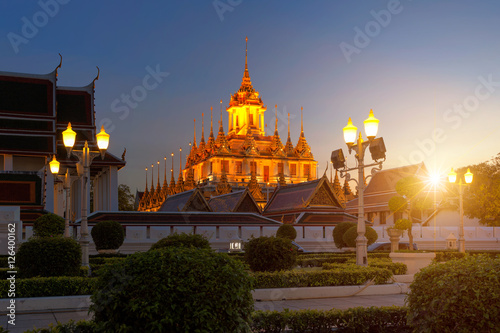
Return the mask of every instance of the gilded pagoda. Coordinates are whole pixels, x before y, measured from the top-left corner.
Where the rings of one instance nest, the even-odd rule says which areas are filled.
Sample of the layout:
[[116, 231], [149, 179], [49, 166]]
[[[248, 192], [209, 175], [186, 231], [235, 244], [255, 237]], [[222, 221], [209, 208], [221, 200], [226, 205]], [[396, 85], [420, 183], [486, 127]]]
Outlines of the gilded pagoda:
[[176, 183], [172, 164], [170, 185], [166, 181], [166, 172], [162, 189], [158, 178], [157, 188], [152, 184], [150, 190], [146, 189], [139, 203], [139, 210], [156, 211], [168, 197], [197, 187], [201, 189], [207, 199], [215, 195], [225, 194], [234, 190], [247, 188], [257, 202], [263, 207], [269, 196], [269, 190], [274, 191], [275, 187], [317, 179], [316, 169], [317, 165], [304, 134], [303, 119], [301, 107], [301, 131], [296, 146], [292, 143], [288, 113], [288, 136], [284, 145], [278, 132], [277, 105], [275, 108], [274, 135], [266, 135], [264, 117], [267, 107], [259, 96], [259, 92], [254, 89], [249, 73], [246, 46], [245, 55], [245, 66], [241, 86], [231, 97], [228, 105], [225, 109], [228, 115], [228, 133], [224, 131], [222, 99], [220, 103], [220, 119], [218, 123], [218, 133], [214, 134], [213, 110], [211, 107], [210, 134], [205, 141], [204, 122], [204, 114], [202, 114], [202, 126], [200, 142], [196, 138], [196, 120], [194, 131], [194, 138], [184, 167], [180, 172]]

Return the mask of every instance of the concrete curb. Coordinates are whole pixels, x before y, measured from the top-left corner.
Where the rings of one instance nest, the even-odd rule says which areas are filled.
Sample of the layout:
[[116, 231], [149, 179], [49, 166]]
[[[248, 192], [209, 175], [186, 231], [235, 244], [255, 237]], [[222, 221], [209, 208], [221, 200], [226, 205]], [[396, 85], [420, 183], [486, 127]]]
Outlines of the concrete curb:
[[252, 293], [254, 300], [263, 301], [293, 300], [304, 299], [326, 298], [343, 297], [348, 297], [358, 295], [362, 295], [366, 296], [373, 295], [380, 295], [403, 294], [407, 293], [408, 289], [408, 285], [404, 283], [391, 283], [393, 284], [377, 285], [344, 286], [322, 287], [285, 288], [267, 289], [258, 289], [253, 291]]
[[[405, 294], [409, 290], [407, 281], [413, 281], [413, 275], [408, 275], [404, 276], [398, 276], [395, 283], [379, 285], [342, 286], [324, 287], [283, 288], [261, 289], [256, 289], [251, 293], [255, 301], [268, 301], [306, 299], [344, 297], [359, 295], [369, 296], [370, 295], [384, 295]], [[40, 297], [26, 298], [15, 298], [15, 313], [59, 312], [81, 310], [87, 310], [91, 304], [90, 295], [79, 295], [75, 296]], [[0, 299], [0, 315], [8, 314], [7, 308], [10, 303], [10, 299]]]

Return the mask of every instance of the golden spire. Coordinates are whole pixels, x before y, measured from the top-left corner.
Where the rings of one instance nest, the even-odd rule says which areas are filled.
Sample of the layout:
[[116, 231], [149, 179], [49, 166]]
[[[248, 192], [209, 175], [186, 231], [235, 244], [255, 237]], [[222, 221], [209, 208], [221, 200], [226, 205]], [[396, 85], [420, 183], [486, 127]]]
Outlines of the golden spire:
[[191, 147], [195, 148], [197, 147], [196, 138], [196, 119], [194, 119], [194, 133], [193, 146]]
[[222, 116], [223, 116], [222, 104], [222, 100], [220, 100], [220, 124], [219, 133], [222, 132], [222, 133], [224, 132], [223, 127], [223, 120]]
[[220, 126], [217, 138], [216, 139], [217, 153], [230, 153], [230, 148], [229, 143], [224, 132], [223, 126], [222, 109], [222, 99], [220, 102], [221, 109], [220, 110]]
[[284, 147], [279, 136], [278, 129], [277, 104], [276, 106], [275, 104], [275, 129], [274, 134], [270, 147], [271, 152], [273, 156], [278, 156], [283, 157], [285, 156]]
[[167, 158], [166, 155], [164, 158], [165, 164], [164, 176], [164, 180], [162, 188], [162, 201], [164, 201], [168, 196], [168, 183], [166, 179], [167, 169]]
[[210, 133], [207, 145], [208, 154], [211, 155], [214, 153], [215, 149], [215, 141], [213, 133], [213, 107], [211, 107], [211, 118]]
[[290, 131], [290, 113], [288, 113], [288, 136], [287, 141], [285, 147], [285, 152], [287, 155], [288, 156], [294, 156], [294, 148], [293, 144], [291, 140]]
[[204, 132], [204, 113], [202, 113], [202, 136], [200, 142], [201, 144], [201, 142], [205, 143]]
[[277, 104], [275, 104], [275, 135], [278, 135], [278, 125], [277, 110]]
[[248, 92], [253, 93], [254, 91], [251, 81], [248, 69], [247, 54], [248, 37], [245, 38], [246, 43], [245, 52], [245, 68], [241, 86], [239, 90], [239, 92]]
[[152, 172], [152, 178], [151, 191], [149, 192], [154, 193], [155, 189], [154, 191], [154, 164], [151, 164]]
[[247, 59], [247, 50], [248, 38], [246, 35], [245, 42], [246, 40], [245, 55], [245, 71], [248, 72]]
[[171, 153], [172, 164], [171, 169], [171, 178], [168, 191], [170, 196], [176, 193], [176, 187], [174, 175], [174, 153]]
[[146, 174], [146, 184], [145, 189], [139, 203], [138, 211], [144, 211], [147, 206], [147, 203], [149, 199], [149, 194], [147, 180], [148, 180], [147, 173], [148, 168], [145, 168]]
[[179, 148], [180, 156], [180, 171], [177, 184], [176, 191], [178, 193], [184, 192], [184, 184], [182, 172], [182, 148]]
[[303, 128], [303, 107], [301, 107], [301, 133], [297, 144], [295, 148], [295, 151], [299, 157], [306, 158], [313, 158], [310, 147], [308, 144], [304, 135]]
[[303, 136], [303, 131], [304, 133], [303, 128], [303, 108], [301, 105], [301, 136]]

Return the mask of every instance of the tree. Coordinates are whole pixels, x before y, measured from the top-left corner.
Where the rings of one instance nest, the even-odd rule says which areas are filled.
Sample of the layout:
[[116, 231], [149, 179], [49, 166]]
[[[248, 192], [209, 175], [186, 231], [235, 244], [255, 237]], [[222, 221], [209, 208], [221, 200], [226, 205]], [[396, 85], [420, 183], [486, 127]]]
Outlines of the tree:
[[[463, 192], [464, 215], [470, 218], [478, 218], [480, 223], [487, 226], [500, 226], [500, 154], [496, 154], [498, 155], [489, 161], [474, 165], [469, 167], [474, 176], [472, 183], [464, 187]], [[461, 176], [467, 171], [467, 167], [457, 169], [457, 174]], [[458, 190], [456, 186], [450, 186], [450, 191], [458, 197]]]
[[131, 191], [128, 185], [122, 184], [121, 183], [118, 187], [118, 198], [119, 210], [122, 211], [132, 211], [134, 210], [135, 196], [131, 194]]
[[425, 186], [422, 180], [416, 176], [409, 176], [399, 180], [396, 184], [396, 191], [399, 195], [391, 198], [388, 203], [390, 211], [395, 212], [407, 213], [408, 217], [408, 223], [398, 223], [397, 228], [403, 230], [407, 230], [409, 238], [410, 250], [413, 250], [413, 241], [412, 228], [414, 211], [418, 210], [421, 212], [432, 207], [432, 201], [424, 195], [423, 191]]

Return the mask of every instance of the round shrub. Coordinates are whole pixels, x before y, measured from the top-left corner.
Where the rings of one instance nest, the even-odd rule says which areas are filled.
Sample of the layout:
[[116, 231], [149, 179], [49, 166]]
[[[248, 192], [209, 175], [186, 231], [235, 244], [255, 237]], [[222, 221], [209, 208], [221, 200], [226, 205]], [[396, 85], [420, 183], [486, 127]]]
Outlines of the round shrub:
[[411, 291], [407, 297], [407, 303], [409, 308], [408, 323], [413, 327], [415, 332], [496, 332], [500, 326], [500, 280], [498, 273], [500, 269], [500, 259], [492, 259], [485, 256], [471, 256], [460, 259], [456, 259], [445, 263], [435, 264], [422, 269], [419, 273], [415, 274], [414, 280], [410, 287]]
[[[358, 235], [357, 230], [357, 226], [353, 226], [344, 233], [343, 240], [345, 244], [349, 247], [356, 247], [356, 239]], [[366, 226], [365, 236], [367, 239], [367, 245], [371, 245], [372, 244], [378, 239], [378, 235], [377, 233], [372, 227]]]
[[91, 298], [93, 304], [90, 310], [94, 312], [96, 322], [101, 331], [106, 332], [242, 332], [249, 331], [250, 316], [253, 311], [253, 299], [251, 293], [253, 286], [253, 280], [245, 270], [245, 265], [224, 254], [205, 249], [169, 247], [161, 250], [153, 250], [128, 256], [124, 261], [111, 265], [103, 270], [96, 283], [96, 291]]
[[271, 271], [287, 270], [292, 268], [296, 265], [297, 257], [297, 250], [294, 248], [290, 239], [262, 236], [264, 237], [253, 238], [244, 244], [245, 256], [245, 260], [253, 271]]
[[20, 274], [23, 278], [28, 278], [38, 276], [46, 277], [55, 276], [78, 276], [80, 272], [81, 259], [82, 255], [80, 246], [75, 239], [60, 237], [34, 237], [23, 243], [18, 250], [16, 258]]
[[115, 221], [99, 221], [91, 230], [91, 235], [95, 245], [96, 250], [114, 250], [119, 248], [123, 244], [125, 236], [124, 230], [121, 224]]
[[33, 226], [33, 230], [34, 236], [41, 237], [50, 237], [59, 236], [64, 234], [65, 224], [65, 220], [61, 217], [57, 215], [52, 213], [48, 213], [37, 218], [34, 222]]
[[342, 222], [335, 226], [333, 230], [333, 234], [334, 242], [337, 248], [342, 249], [343, 247], [347, 247], [343, 239], [344, 233], [352, 227], [357, 225], [355, 224], [357, 223], [349, 222]]
[[276, 233], [276, 237], [280, 238], [284, 238], [288, 239], [293, 240], [297, 237], [297, 233], [295, 228], [290, 224], [282, 224], [278, 229]]
[[163, 248], [174, 247], [183, 247], [203, 249], [211, 249], [210, 244], [208, 240], [202, 235], [196, 234], [197, 235], [182, 233], [180, 234], [173, 234], [161, 239], [151, 246], [152, 250]]

